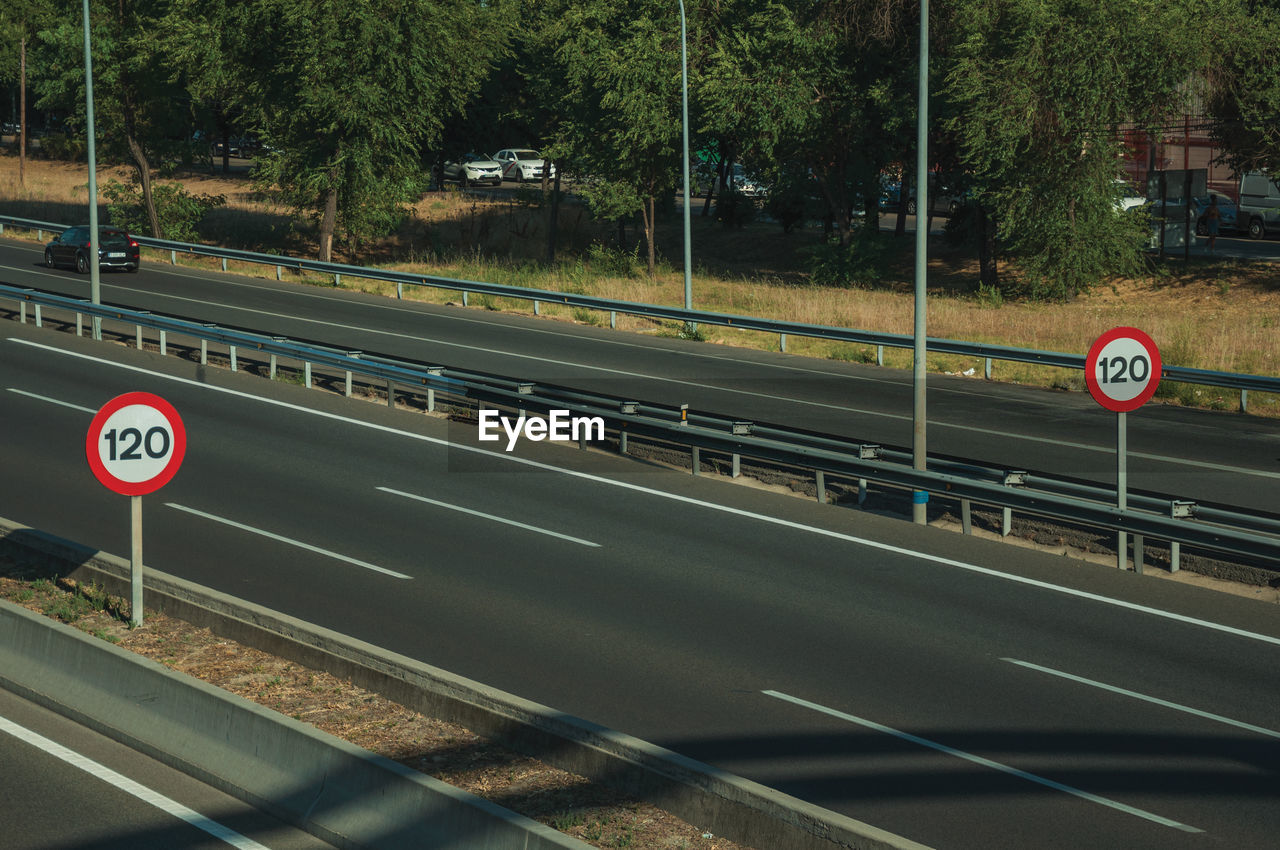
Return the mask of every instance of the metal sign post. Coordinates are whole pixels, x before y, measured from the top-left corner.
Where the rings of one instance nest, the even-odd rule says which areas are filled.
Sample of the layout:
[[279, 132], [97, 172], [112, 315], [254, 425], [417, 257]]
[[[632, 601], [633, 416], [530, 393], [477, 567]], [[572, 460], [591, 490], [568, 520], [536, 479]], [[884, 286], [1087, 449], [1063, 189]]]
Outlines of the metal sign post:
[[[1103, 407], [1117, 413], [1117, 506], [1120, 511], [1127, 510], [1127, 412], [1137, 409], [1155, 394], [1162, 372], [1162, 363], [1157, 346], [1147, 334], [1135, 328], [1117, 327], [1103, 334], [1093, 343], [1086, 358], [1085, 377], [1090, 394]], [[1120, 529], [1117, 533], [1117, 567], [1123, 569], [1127, 565], [1128, 534]]]
[[131, 609], [131, 625], [136, 627], [143, 623], [142, 496], [160, 489], [175, 475], [185, 455], [186, 433], [181, 418], [171, 404], [155, 395], [143, 392], [130, 392], [112, 399], [99, 410], [90, 424], [86, 439], [86, 458], [95, 477], [108, 489], [130, 497], [131, 533], [130, 557]]

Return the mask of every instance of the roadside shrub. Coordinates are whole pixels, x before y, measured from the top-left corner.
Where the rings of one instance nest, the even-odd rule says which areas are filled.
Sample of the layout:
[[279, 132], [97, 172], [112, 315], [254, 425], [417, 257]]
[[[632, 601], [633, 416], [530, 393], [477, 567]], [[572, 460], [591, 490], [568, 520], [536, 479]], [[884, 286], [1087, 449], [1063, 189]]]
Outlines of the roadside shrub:
[[753, 200], [736, 191], [728, 191], [719, 196], [714, 211], [715, 218], [726, 227], [741, 229], [756, 219], [758, 211]]
[[68, 136], [62, 133], [53, 133], [40, 138], [38, 150], [41, 156], [48, 159], [81, 162], [87, 161], [87, 142], [83, 139]]
[[113, 179], [101, 191], [109, 200], [108, 215], [111, 223], [135, 234], [150, 235], [178, 241], [195, 242], [198, 238], [198, 227], [209, 210], [226, 203], [225, 196], [195, 195], [188, 192], [179, 184], [153, 184], [151, 192], [163, 234], [152, 234], [142, 197], [141, 186], [136, 182], [125, 184]]
[[837, 241], [826, 242], [811, 251], [809, 263], [812, 282], [819, 286], [867, 288], [876, 285], [888, 275], [895, 252], [895, 247], [892, 234], [861, 226], [854, 231], [848, 244], [842, 245]]

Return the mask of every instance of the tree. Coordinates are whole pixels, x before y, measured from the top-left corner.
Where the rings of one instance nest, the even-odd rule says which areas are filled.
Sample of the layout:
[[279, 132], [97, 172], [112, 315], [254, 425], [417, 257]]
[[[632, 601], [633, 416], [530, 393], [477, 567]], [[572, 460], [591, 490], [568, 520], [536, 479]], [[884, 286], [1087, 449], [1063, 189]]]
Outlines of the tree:
[[[185, 131], [184, 111], [178, 106], [186, 98], [180, 87], [170, 82], [156, 35], [165, 0], [116, 0], [91, 13], [96, 130], [105, 156], [132, 160], [153, 237], [164, 237], [152, 194], [152, 173], [155, 163], [176, 157]], [[39, 33], [42, 74], [35, 83], [40, 107], [70, 114], [69, 124], [81, 129], [85, 127], [85, 85], [81, 4], [67, 0], [58, 0], [56, 23]]]
[[1102, 0], [960, 0], [957, 24], [959, 39], [942, 89], [956, 110], [949, 124], [959, 141], [963, 166], [970, 175], [980, 218], [995, 216], [995, 236], [1018, 261], [1028, 295], [1056, 299], [1070, 297], [1109, 275], [1136, 273], [1144, 262], [1141, 241], [1144, 223], [1117, 213], [1115, 205], [1122, 123], [1152, 123], [1177, 110], [1187, 91], [1186, 81], [1204, 60], [1204, 46], [1193, 35], [1205, 23], [1192, 0], [1142, 0], [1121, 5]]
[[222, 146], [222, 166], [224, 174], [230, 171], [230, 141], [233, 125], [244, 116], [246, 104], [244, 80], [254, 72], [247, 62], [253, 31], [250, 25], [249, 5], [232, 0], [172, 0], [161, 29], [164, 51], [172, 82], [183, 85], [188, 93], [194, 110], [210, 119]]
[[1207, 107], [1215, 120], [1211, 132], [1222, 149], [1222, 158], [1237, 172], [1265, 171], [1280, 178], [1280, 64], [1275, 55], [1280, 40], [1280, 3], [1273, 1], [1269, 3], [1230, 4], [1220, 18], [1225, 24], [1212, 30], [1216, 35], [1213, 62], [1207, 67], [1204, 75], [1208, 85]]
[[252, 7], [249, 24], [255, 37], [249, 63], [256, 71], [246, 84], [253, 122], [273, 151], [259, 161], [258, 178], [264, 185], [277, 186], [290, 205], [319, 222], [319, 258], [332, 258], [335, 231], [341, 230], [353, 243], [387, 231], [399, 217], [401, 205], [413, 197], [423, 182], [418, 153], [439, 135], [445, 113], [459, 109], [478, 85], [492, 61], [501, 28], [493, 26], [492, 12], [481, 5], [463, 0], [261, 0]]
[[16, 79], [19, 86], [19, 185], [25, 185], [26, 140], [27, 136], [27, 50], [35, 34], [44, 24], [51, 13], [47, 0], [11, 0], [0, 13], [0, 83]]
[[640, 212], [647, 248], [647, 269], [652, 276], [656, 266], [656, 221], [658, 197], [671, 193], [679, 177], [681, 157], [680, 32], [677, 6], [667, 0], [589, 0], [566, 5], [551, 31], [559, 46], [555, 56], [564, 73], [565, 112], [560, 129], [564, 147], [573, 152], [592, 179], [582, 192], [597, 214], [605, 218], [618, 218]]

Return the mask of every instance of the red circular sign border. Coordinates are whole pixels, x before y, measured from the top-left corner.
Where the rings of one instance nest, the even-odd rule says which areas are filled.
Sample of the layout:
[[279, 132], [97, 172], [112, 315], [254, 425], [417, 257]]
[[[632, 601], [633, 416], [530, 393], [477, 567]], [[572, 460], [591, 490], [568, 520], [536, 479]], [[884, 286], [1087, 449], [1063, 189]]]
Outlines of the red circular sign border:
[[[1104, 333], [1095, 340], [1088, 352], [1085, 362], [1085, 381], [1091, 395], [1096, 402], [1103, 407], [1114, 412], [1128, 412], [1139, 408], [1153, 397], [1159, 385], [1162, 375], [1163, 366], [1158, 347], [1149, 335], [1137, 328], [1123, 326], [1114, 328]], [[1118, 401], [1105, 395], [1098, 383], [1096, 375], [1097, 361], [1103, 348], [1114, 340], [1124, 337], [1134, 339], [1147, 351], [1152, 367], [1152, 378], [1147, 387], [1137, 396], [1127, 401]]]
[[[176, 410], [169, 402], [151, 393], [136, 391], [123, 394], [108, 401], [96, 414], [89, 427], [86, 438], [86, 457], [92, 472], [103, 486], [119, 494], [131, 496], [147, 495], [161, 488], [173, 478], [184, 459], [186, 446], [185, 426]], [[113, 414], [123, 408], [135, 404], [144, 405], [157, 409], [166, 419], [173, 430], [173, 450], [168, 462], [160, 473], [150, 479], [139, 482], [125, 482], [108, 472], [101, 460], [98, 451], [98, 445], [104, 425]]]

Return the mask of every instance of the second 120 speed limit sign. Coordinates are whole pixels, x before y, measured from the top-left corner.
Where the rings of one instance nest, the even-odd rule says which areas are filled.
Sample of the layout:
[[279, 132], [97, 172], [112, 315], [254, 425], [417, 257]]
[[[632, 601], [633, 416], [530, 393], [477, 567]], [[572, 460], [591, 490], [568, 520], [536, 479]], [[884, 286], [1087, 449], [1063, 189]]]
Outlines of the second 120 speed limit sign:
[[1129, 327], [1117, 327], [1103, 334], [1093, 343], [1086, 358], [1085, 378], [1090, 394], [1103, 408], [1120, 413], [1135, 410], [1151, 398], [1157, 389], [1162, 371], [1162, 364], [1158, 348], [1150, 336], [1138, 329]]
[[182, 421], [174, 407], [162, 398], [146, 392], [130, 392], [112, 399], [97, 412], [89, 428], [86, 440], [86, 454], [89, 465], [97, 479], [110, 490], [124, 495], [141, 496], [158, 490], [174, 476], [182, 462], [186, 448], [186, 433]]

